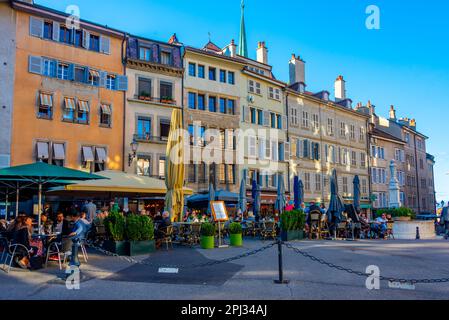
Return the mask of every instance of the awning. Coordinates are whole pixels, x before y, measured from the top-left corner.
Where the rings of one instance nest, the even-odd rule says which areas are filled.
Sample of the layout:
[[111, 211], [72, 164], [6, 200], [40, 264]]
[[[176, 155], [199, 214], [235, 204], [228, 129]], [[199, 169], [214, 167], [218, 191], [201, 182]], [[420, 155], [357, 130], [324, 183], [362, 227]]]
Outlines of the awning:
[[[106, 180], [87, 181], [58, 188], [53, 188], [53, 192], [69, 191], [92, 192], [103, 192], [123, 194], [131, 193], [145, 195], [163, 195], [167, 193], [167, 189], [163, 180], [161, 180], [147, 176], [140, 176], [119, 171], [114, 171], [109, 170], [97, 173], [97, 175], [104, 177]], [[184, 193], [192, 195], [193, 191], [190, 189], [184, 187]]]
[[92, 77], [98, 77], [99, 79], [100, 75], [99, 72], [95, 70], [89, 69], [89, 72]]
[[54, 143], [53, 146], [53, 159], [56, 160], [65, 160], [65, 154], [64, 145], [62, 144]]
[[101, 105], [101, 110], [103, 114], [107, 115], [111, 115], [112, 114], [110, 105], [104, 104]]
[[87, 101], [79, 100], [78, 104], [79, 106], [79, 110], [84, 112], [88, 113], [90, 109], [89, 108], [89, 103]]
[[52, 95], [50, 94], [44, 93], [40, 93], [40, 106], [43, 107], [43, 106], [47, 107], [51, 107], [53, 106]]
[[106, 152], [105, 148], [96, 147], [96, 160], [101, 163], [102, 163], [106, 162], [107, 158]]
[[82, 150], [84, 162], [92, 162], [94, 161], [93, 150], [92, 152], [92, 147], [82, 147]]
[[37, 142], [37, 155], [38, 159], [49, 159], [49, 146], [48, 142]]
[[75, 100], [72, 98], [64, 98], [65, 104], [65, 109], [68, 110], [75, 110]]

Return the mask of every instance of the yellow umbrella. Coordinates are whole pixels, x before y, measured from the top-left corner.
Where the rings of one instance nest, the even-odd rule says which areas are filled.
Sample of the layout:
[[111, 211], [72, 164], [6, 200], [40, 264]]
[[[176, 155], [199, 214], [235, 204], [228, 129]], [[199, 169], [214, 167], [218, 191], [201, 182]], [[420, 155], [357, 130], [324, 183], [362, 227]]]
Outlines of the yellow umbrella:
[[165, 181], [167, 188], [167, 192], [165, 202], [165, 208], [171, 215], [173, 221], [181, 221], [184, 204], [184, 189], [183, 191], [184, 183], [185, 170], [184, 159], [184, 143], [182, 117], [182, 111], [177, 109], [172, 111], [171, 124], [166, 153], [165, 176]]

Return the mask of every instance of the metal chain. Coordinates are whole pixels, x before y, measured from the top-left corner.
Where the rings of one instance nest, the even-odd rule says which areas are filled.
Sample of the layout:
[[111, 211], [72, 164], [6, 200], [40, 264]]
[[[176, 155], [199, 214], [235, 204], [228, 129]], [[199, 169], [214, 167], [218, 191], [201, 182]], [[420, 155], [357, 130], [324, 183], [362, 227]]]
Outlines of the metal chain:
[[277, 243], [277, 241], [263, 247], [232, 257], [208, 262], [199, 264], [187, 265], [178, 264], [180, 265], [157, 264], [143, 261], [139, 261], [133, 258], [129, 257], [121, 256], [117, 254], [108, 251], [91, 243], [86, 243], [87, 246], [95, 250], [108, 256], [115, 257], [130, 263], [148, 266], [160, 268], [159, 267], [171, 268], [188, 269], [203, 268], [234, 261], [258, 254], [275, 246]]
[[[299, 249], [294, 247], [290, 244], [283, 242], [284, 246], [305, 257], [313, 261], [337, 270], [342, 271], [362, 277], [366, 277], [370, 276], [369, 274], [340, 266], [326, 261], [322, 259], [316, 257]], [[397, 282], [401, 283], [422, 284], [445, 283], [449, 283], [449, 278], [431, 279], [401, 279], [389, 277], [380, 276], [379, 279], [383, 281]]]

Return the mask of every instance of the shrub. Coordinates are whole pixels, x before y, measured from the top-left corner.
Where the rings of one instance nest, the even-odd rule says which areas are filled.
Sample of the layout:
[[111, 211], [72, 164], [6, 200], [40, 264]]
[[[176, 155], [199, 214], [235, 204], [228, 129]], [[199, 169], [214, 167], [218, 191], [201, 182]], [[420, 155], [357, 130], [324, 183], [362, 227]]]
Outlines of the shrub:
[[149, 241], [154, 240], [154, 225], [152, 219], [147, 216], [141, 216], [139, 217], [141, 224], [141, 241]]
[[209, 237], [214, 236], [215, 236], [215, 227], [213, 224], [209, 223], [203, 223], [201, 227], [201, 236]]
[[132, 241], [147, 241], [154, 240], [154, 226], [152, 221], [149, 217], [145, 216], [140, 216], [132, 214], [126, 218], [126, 236], [127, 240]]
[[230, 224], [229, 228], [230, 234], [235, 234], [233, 235], [238, 234], [236, 235], [241, 234], [243, 233], [242, 227], [240, 223], [235, 223], [237, 222]]
[[125, 218], [117, 211], [113, 210], [104, 221], [106, 231], [110, 239], [114, 241], [123, 241], [125, 238]]
[[281, 214], [281, 227], [283, 231], [300, 231], [304, 229], [305, 225], [305, 215], [303, 211], [301, 210], [294, 210], [289, 212], [285, 212]]
[[388, 214], [392, 216], [393, 217], [411, 217], [409, 218], [414, 219], [416, 218], [416, 214], [412, 209], [404, 207], [400, 207], [402, 208], [395, 208], [380, 210], [380, 209], [376, 211], [376, 215], [379, 217], [384, 213], [388, 215]]

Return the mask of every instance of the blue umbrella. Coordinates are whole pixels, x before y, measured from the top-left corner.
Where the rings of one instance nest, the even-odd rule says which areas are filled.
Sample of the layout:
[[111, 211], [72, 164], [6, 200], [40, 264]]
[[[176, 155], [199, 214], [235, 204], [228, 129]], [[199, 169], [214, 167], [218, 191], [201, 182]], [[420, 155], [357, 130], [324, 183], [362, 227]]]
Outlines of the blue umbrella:
[[239, 197], [238, 207], [242, 212], [242, 213], [246, 212], [247, 208], [246, 193], [246, 170], [243, 170], [243, 175], [241, 181]]
[[214, 188], [212, 184], [210, 184], [209, 191], [209, 202], [208, 211], [208, 215], [211, 215], [212, 213], [212, 211], [211, 206], [212, 208], [211, 202], [215, 201], [215, 192]]
[[329, 222], [339, 223], [343, 220], [342, 214], [345, 210], [344, 202], [338, 192], [338, 183], [336, 170], [334, 169], [330, 180], [331, 196], [329, 207], [327, 213]]
[[280, 175], [279, 174], [278, 179], [277, 198], [275, 204], [275, 209], [279, 211], [279, 212], [281, 215], [284, 211], [286, 205], [285, 192], [284, 180], [282, 176]]
[[295, 210], [299, 210], [301, 208], [300, 195], [300, 181], [298, 176], [295, 176], [294, 179], [294, 186], [293, 184], [294, 192], [294, 206]]
[[253, 179], [252, 186], [252, 196], [254, 201], [253, 202], [253, 211], [254, 215], [256, 218], [257, 221], [259, 216], [260, 210], [261, 200], [260, 189], [257, 183], [256, 179]]
[[356, 175], [353, 181], [354, 192], [353, 201], [354, 207], [358, 213], [359, 211], [360, 213], [360, 180], [358, 176], [359, 175]]

